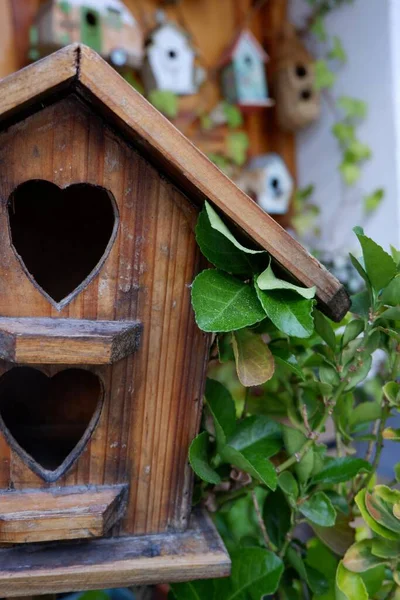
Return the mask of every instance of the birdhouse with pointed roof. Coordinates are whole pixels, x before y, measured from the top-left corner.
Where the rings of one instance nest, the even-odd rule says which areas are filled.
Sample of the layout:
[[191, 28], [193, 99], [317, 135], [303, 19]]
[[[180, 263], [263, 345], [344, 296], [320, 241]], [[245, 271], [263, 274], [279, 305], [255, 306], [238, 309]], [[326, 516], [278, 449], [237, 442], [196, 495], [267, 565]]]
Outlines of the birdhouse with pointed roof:
[[188, 447], [198, 432], [210, 338], [196, 326], [190, 298], [190, 284], [205, 265], [195, 239], [195, 222], [206, 200], [266, 251], [299, 283], [316, 286], [320, 306], [326, 313], [340, 320], [349, 303], [341, 284], [218, 169], [93, 50], [74, 44], [0, 82], [0, 420], [0, 590], [6, 597], [48, 593], [223, 576], [229, 574], [230, 560], [214, 527], [203, 513], [190, 510], [193, 474], [188, 463]]
[[269, 61], [269, 57], [259, 42], [249, 30], [243, 30], [223, 53], [218, 65], [221, 72], [221, 83], [224, 96], [228, 102], [239, 105], [244, 110], [248, 110], [271, 106], [275, 103], [269, 97], [266, 73], [266, 65]]

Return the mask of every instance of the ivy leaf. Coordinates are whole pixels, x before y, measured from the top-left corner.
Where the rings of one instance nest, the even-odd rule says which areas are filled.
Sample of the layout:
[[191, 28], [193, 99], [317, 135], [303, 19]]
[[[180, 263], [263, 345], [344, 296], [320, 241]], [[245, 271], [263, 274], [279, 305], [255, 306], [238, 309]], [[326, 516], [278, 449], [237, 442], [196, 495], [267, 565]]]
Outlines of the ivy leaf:
[[371, 150], [369, 146], [358, 141], [359, 140], [353, 140], [349, 145], [346, 150], [345, 157], [345, 161], [351, 163], [358, 163], [371, 158], [372, 154]]
[[178, 113], [178, 96], [170, 91], [153, 89], [155, 90], [150, 91], [148, 98], [151, 104], [158, 110], [170, 118], [175, 118]]
[[398, 276], [393, 279], [383, 291], [381, 298], [380, 298], [384, 305], [388, 305], [394, 307], [400, 305], [400, 276]]
[[217, 213], [209, 203], [206, 202], [199, 216], [196, 227], [196, 240], [204, 256], [214, 265], [218, 268], [233, 274], [240, 275], [246, 275], [259, 270], [260, 264], [254, 255], [262, 254], [266, 256], [266, 252], [249, 249], [240, 244], [226, 226]]
[[315, 18], [310, 30], [320, 42], [326, 42], [327, 40], [327, 34], [324, 20], [321, 16], [317, 16], [317, 18]]
[[322, 492], [316, 492], [307, 500], [298, 506], [299, 510], [308, 520], [317, 525], [324, 527], [330, 527], [334, 525], [336, 520], [336, 512], [329, 498]]
[[347, 55], [345, 50], [339, 37], [335, 36], [333, 38], [333, 47], [328, 54], [328, 57], [333, 60], [337, 60], [343, 64], [347, 62]]
[[281, 428], [276, 422], [264, 416], [251, 416], [240, 423], [235, 433], [228, 441], [221, 454], [223, 461], [231, 464], [240, 469], [245, 471], [274, 491], [277, 486], [277, 475], [274, 467], [268, 458], [277, 453], [281, 447]]
[[247, 158], [247, 153], [249, 146], [249, 140], [248, 136], [245, 132], [242, 131], [238, 132], [234, 132], [230, 133], [227, 137], [227, 147], [228, 155], [231, 159], [236, 165], [241, 166], [246, 162]]
[[377, 209], [380, 205], [384, 197], [385, 193], [384, 189], [381, 188], [376, 190], [372, 193], [364, 197], [364, 210], [367, 215], [370, 214]]
[[274, 360], [270, 350], [260, 335], [253, 333], [247, 329], [243, 329], [232, 333], [232, 342], [236, 365], [236, 368], [239, 380], [243, 386], [248, 387], [260, 385], [272, 378], [275, 369]]
[[345, 148], [353, 141], [355, 140], [355, 126], [344, 122], [339, 122], [332, 126], [332, 132], [342, 147]]
[[342, 560], [339, 564], [336, 576], [336, 600], [368, 600], [368, 594], [364, 583], [360, 575], [356, 573], [353, 573], [344, 567]]
[[311, 299], [315, 297], [316, 287], [306, 288], [295, 285], [287, 281], [277, 278], [273, 272], [271, 265], [270, 263], [269, 266], [257, 277], [257, 284], [259, 288], [264, 291], [279, 290], [290, 290], [307, 299]]
[[337, 106], [345, 112], [345, 116], [349, 119], [354, 119], [356, 118], [360, 119], [364, 119], [367, 115], [367, 104], [363, 101], [353, 98], [345, 96], [341, 96], [337, 101]]
[[379, 291], [387, 285], [394, 277], [397, 271], [396, 264], [393, 259], [388, 253], [384, 251], [382, 247], [365, 235], [362, 229], [357, 227], [354, 230], [362, 247], [365, 269], [372, 286], [375, 291]]
[[243, 328], [259, 322], [265, 318], [265, 313], [253, 288], [249, 285], [221, 271], [209, 269], [202, 272], [197, 276], [192, 285], [192, 303], [195, 314], [196, 322], [200, 329], [209, 332], [228, 332]]
[[320, 472], [313, 478], [313, 484], [321, 483], [328, 484], [335, 484], [344, 482], [349, 480], [356, 476], [360, 471], [369, 473], [371, 471], [371, 467], [370, 463], [362, 459], [353, 457], [340, 457], [336, 458], [328, 458]]
[[[215, 596], [211, 596], [223, 600], [229, 600], [245, 598], [249, 598], [249, 600], [259, 600], [267, 595], [274, 594], [278, 588], [279, 584], [284, 568], [282, 560], [275, 554], [265, 549], [257, 547], [243, 547], [231, 553], [232, 565], [232, 573], [230, 578], [215, 580]], [[201, 595], [201, 600], [210, 596], [208, 595]], [[182, 596], [182, 600], [187, 600]]]
[[367, 539], [356, 543], [351, 546], [346, 553], [343, 559], [343, 565], [350, 571], [357, 573], [361, 573], [384, 563], [384, 559], [378, 557], [372, 553], [372, 540]]
[[326, 61], [322, 59], [315, 62], [315, 86], [318, 91], [325, 88], [332, 88], [336, 80], [335, 74], [330, 70]]
[[202, 432], [191, 443], [189, 450], [189, 461], [194, 472], [203, 480], [209, 483], [218, 484], [221, 480], [217, 472], [210, 466], [208, 458], [209, 437], [207, 432]]
[[344, 182], [349, 186], [354, 185], [359, 179], [361, 175], [361, 171], [360, 167], [352, 162], [343, 161], [339, 167], [339, 171], [341, 172]]
[[226, 119], [226, 122], [229, 128], [233, 129], [242, 126], [243, 122], [243, 117], [241, 112], [239, 108], [235, 105], [229, 103], [225, 101], [222, 103], [222, 107], [223, 113]]
[[262, 291], [255, 282], [255, 287], [258, 298], [267, 315], [277, 328], [284, 333], [291, 336], [302, 338], [310, 337], [314, 330], [314, 325], [312, 311], [314, 301], [300, 298], [293, 291], [282, 290]]
[[231, 395], [227, 388], [218, 381], [211, 379], [206, 379], [205, 398], [214, 422], [218, 453], [225, 446], [227, 438], [233, 434], [236, 424], [236, 416], [235, 405]]

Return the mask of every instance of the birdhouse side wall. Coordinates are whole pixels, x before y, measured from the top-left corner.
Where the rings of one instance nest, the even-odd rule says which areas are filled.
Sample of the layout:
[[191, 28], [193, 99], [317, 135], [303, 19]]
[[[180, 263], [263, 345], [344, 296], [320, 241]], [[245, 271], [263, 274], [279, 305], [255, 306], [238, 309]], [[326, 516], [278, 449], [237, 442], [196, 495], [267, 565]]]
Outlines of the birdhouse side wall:
[[[0, 316], [5, 317], [46, 317], [71, 319], [139, 321], [143, 326], [140, 344], [136, 353], [111, 365], [93, 367], [81, 365], [97, 375], [104, 388], [103, 403], [98, 423], [89, 442], [66, 473], [56, 481], [48, 483], [35, 473], [10, 446], [5, 436], [0, 432], [0, 490], [17, 489], [129, 483], [129, 498], [125, 519], [113, 532], [122, 535], [151, 533], [185, 528], [191, 502], [192, 475], [187, 458], [189, 444], [198, 431], [204, 374], [210, 340], [196, 326], [190, 303], [190, 284], [204, 265], [193, 234], [198, 213], [183, 195], [133, 149], [121, 139], [97, 116], [77, 99], [70, 97], [42, 110], [0, 134]], [[79, 182], [99, 186], [111, 193], [116, 203], [117, 226], [116, 236], [91, 281], [62, 308], [52, 305], [25, 271], [11, 244], [8, 213], [10, 196], [17, 186], [29, 180], [45, 180], [63, 189]], [[68, 367], [61, 365], [42, 365], [39, 369], [50, 377]], [[16, 365], [1, 360], [0, 376]], [[33, 195], [32, 202], [40, 200]]]

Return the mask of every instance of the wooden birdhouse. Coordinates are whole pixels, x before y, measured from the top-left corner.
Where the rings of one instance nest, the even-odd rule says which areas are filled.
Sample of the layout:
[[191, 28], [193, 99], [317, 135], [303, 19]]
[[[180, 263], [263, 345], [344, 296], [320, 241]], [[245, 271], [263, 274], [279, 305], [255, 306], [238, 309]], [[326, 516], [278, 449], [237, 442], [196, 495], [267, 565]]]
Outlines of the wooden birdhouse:
[[74, 44], [0, 82], [0, 457], [0, 596], [51, 593], [228, 575], [231, 563], [215, 528], [202, 512], [191, 511], [192, 472], [188, 462], [188, 446], [198, 432], [210, 338], [196, 327], [190, 299], [190, 285], [204, 265], [195, 237], [195, 224], [206, 199], [267, 251], [301, 284], [315, 285], [322, 310], [339, 320], [348, 308], [348, 297], [339, 283], [141, 96], [91, 49]]
[[66, 45], [80, 42], [89, 46], [116, 67], [125, 67], [138, 68], [142, 65], [144, 43], [142, 31], [136, 20], [132, 14], [121, 0], [50, 0], [40, 8], [34, 24], [31, 30], [31, 44], [30, 55], [34, 59], [44, 56]]
[[269, 57], [252, 33], [248, 30], [244, 30], [235, 38], [233, 42], [223, 53], [218, 66], [221, 72], [221, 84], [224, 97], [230, 103], [239, 105], [244, 110], [248, 110], [271, 106], [275, 103], [269, 97], [266, 73], [266, 67]]
[[251, 159], [236, 182], [238, 186], [255, 200], [260, 205], [262, 209], [270, 214], [285, 214], [288, 210], [291, 198], [294, 188], [294, 181], [283, 159], [277, 153], [270, 153], [258, 156]]
[[203, 69], [196, 64], [196, 51], [187, 32], [174, 23], [164, 20], [163, 14], [160, 23], [148, 36], [145, 44], [146, 48], [142, 74], [145, 87], [147, 94], [152, 90], [170, 91], [178, 95], [189, 95], [197, 93], [199, 86], [202, 82], [204, 77]]
[[276, 52], [273, 77], [273, 89], [276, 102], [276, 113], [279, 126], [284, 130], [295, 131], [304, 128], [318, 119], [320, 115], [320, 94], [315, 85], [315, 60], [302, 43], [292, 25], [287, 23], [280, 34], [279, 41], [276, 46]]

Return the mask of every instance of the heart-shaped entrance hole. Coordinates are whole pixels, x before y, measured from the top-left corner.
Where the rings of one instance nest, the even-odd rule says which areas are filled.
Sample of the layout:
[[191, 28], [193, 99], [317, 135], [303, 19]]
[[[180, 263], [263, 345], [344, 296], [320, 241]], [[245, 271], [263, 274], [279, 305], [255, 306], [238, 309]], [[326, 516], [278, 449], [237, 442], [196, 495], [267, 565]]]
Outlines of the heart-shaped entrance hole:
[[49, 182], [41, 180], [30, 180], [17, 187], [11, 196], [8, 207], [10, 234], [13, 246], [27, 274], [54, 305], [61, 308], [86, 286], [97, 273], [108, 255], [116, 236], [117, 226], [117, 208], [112, 194], [103, 188], [87, 184], [74, 184], [63, 190]]
[[103, 387], [97, 375], [82, 369], [67, 369], [50, 378], [39, 370], [28, 367], [14, 367], [0, 378], [0, 425], [11, 447], [24, 461], [30, 468], [46, 481], [54, 481], [64, 474], [81, 453], [89, 440], [100, 416], [103, 400]]

